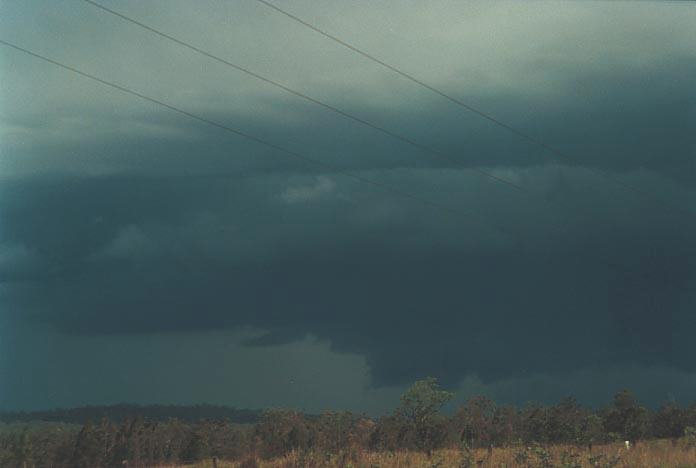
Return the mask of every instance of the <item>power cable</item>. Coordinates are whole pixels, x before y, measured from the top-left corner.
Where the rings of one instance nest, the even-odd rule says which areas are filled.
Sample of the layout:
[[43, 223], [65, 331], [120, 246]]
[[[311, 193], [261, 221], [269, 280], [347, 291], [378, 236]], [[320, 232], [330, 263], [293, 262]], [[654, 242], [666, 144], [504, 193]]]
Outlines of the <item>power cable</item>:
[[6, 46], [99, 83], [178, 113], [195, 120], [242, 137], [275, 150], [281, 153], [304, 162], [321, 166], [333, 172], [372, 186], [397, 196], [403, 197], [457, 216], [473, 216], [479, 224], [490, 229], [493, 228], [506, 236], [515, 239], [519, 238], [507, 228], [484, 220], [482, 214], [475, 210], [469, 209], [465, 212], [460, 211], [368, 178], [348, 172], [334, 165], [305, 155], [278, 145], [258, 137], [188, 111], [120, 85], [106, 80], [9, 42], [1, 39], [0, 43]]
[[[277, 81], [262, 75], [242, 66], [220, 57], [184, 41], [179, 39], [105, 6], [93, 0], [82, 0], [85, 2], [122, 19], [138, 26], [157, 35], [230, 67], [280, 89], [345, 117], [419, 149], [425, 152], [454, 164], [460, 165], [461, 161], [419, 143], [411, 139], [349, 113], [332, 105], [294, 89]], [[526, 193], [535, 194], [524, 187], [510, 180], [477, 168], [466, 168], [497, 182], [502, 183]]]
[[[325, 37], [416, 84], [477, 115], [491, 122], [524, 140], [547, 151], [558, 159], [559, 158], [573, 161], [578, 164], [584, 164], [584, 162], [505, 122], [435, 87], [351, 44], [266, 0], [255, 0], [260, 3]], [[593, 174], [610, 181], [627, 190], [634, 192], [672, 210], [693, 216], [695, 212], [675, 205], [655, 196], [651, 193], [627, 183], [605, 172], [583, 166]]]

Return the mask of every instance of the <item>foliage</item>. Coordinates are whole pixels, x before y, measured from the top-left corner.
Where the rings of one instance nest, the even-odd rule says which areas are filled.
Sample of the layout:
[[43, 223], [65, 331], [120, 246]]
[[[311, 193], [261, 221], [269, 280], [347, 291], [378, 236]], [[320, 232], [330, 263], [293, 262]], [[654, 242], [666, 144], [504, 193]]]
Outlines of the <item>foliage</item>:
[[[552, 406], [528, 405], [522, 408], [498, 405], [484, 397], [473, 397], [448, 416], [440, 412], [453, 395], [440, 388], [435, 379], [426, 379], [416, 383], [403, 394], [399, 407], [391, 414], [375, 419], [347, 412], [326, 412], [320, 415], [308, 415], [297, 411], [281, 409], [266, 410], [256, 424], [238, 424], [223, 420], [182, 421], [127, 417], [115, 422], [107, 418], [80, 426], [52, 423], [0, 424], [0, 467], [51, 466], [57, 468], [130, 466], [174, 466], [216, 459], [219, 467], [232, 460], [239, 466], [264, 466], [272, 460], [289, 459], [285, 466], [362, 466], [398, 464], [405, 454], [422, 453], [425, 458], [418, 466], [511, 466], [576, 468], [580, 466], [609, 467], [628, 464], [622, 458], [634, 456], [647, 441], [627, 451], [623, 446], [624, 440], [666, 438], [675, 444], [664, 453], [690, 453], [696, 459], [696, 405], [683, 408], [669, 402], [653, 412], [642, 406], [628, 391], [620, 392], [608, 408], [592, 411], [567, 398]], [[381, 454], [378, 461], [363, 463], [367, 453]], [[507, 458], [499, 463], [493, 461], [502, 449]], [[452, 455], [443, 458], [443, 450], [452, 450]], [[612, 451], [601, 449], [609, 444], [614, 443]]]
[[669, 438], [673, 439], [678, 438], [683, 434], [685, 422], [685, 413], [675, 403], [670, 402], [661, 406], [657, 412], [653, 416], [652, 420], [653, 436], [659, 438]]
[[593, 446], [600, 443], [606, 442], [610, 439], [604, 429], [604, 424], [602, 419], [599, 415], [590, 413], [585, 415], [582, 420], [580, 429], [578, 434], [577, 441], [579, 444], [587, 446], [591, 452]]
[[225, 406], [204, 404], [191, 406], [175, 405], [150, 405], [117, 404], [105, 406], [87, 406], [68, 409], [57, 409], [46, 411], [20, 412], [0, 412], [0, 421], [8, 423], [23, 423], [40, 421], [78, 424], [82, 425], [90, 421], [98, 421], [105, 418], [113, 422], [118, 423], [140, 417], [152, 421], [165, 422], [171, 419], [177, 419], [181, 421], [192, 422], [203, 420], [229, 421], [241, 424], [249, 424], [258, 422], [262, 413], [258, 410], [238, 409]]
[[622, 438], [629, 441], [634, 445], [636, 441], [644, 438], [648, 435], [649, 423], [649, 414], [647, 409], [639, 405], [637, 401], [631, 392], [627, 390], [623, 390], [615, 395], [613, 407], [608, 410], [605, 419], [605, 426], [608, 431], [620, 434]]
[[441, 408], [454, 397], [453, 393], [440, 389], [436, 379], [431, 377], [415, 382], [401, 397], [401, 405], [396, 412], [402, 419], [404, 423], [413, 434], [417, 448], [430, 454], [447, 436], [447, 420], [440, 413]]
[[696, 427], [693, 426], [685, 427], [683, 436], [685, 444], [688, 448], [692, 449], [696, 448]]
[[453, 417], [453, 424], [459, 436], [459, 440], [466, 443], [468, 447], [483, 447], [487, 446], [492, 442], [490, 439], [494, 421], [493, 422], [496, 407], [494, 402], [488, 398], [483, 396], [474, 396], [464, 405], [459, 407], [456, 411]]
[[311, 440], [307, 421], [302, 413], [293, 410], [273, 409], [264, 412], [261, 420], [255, 429], [255, 438], [259, 446], [262, 456], [269, 458], [276, 457], [295, 450], [303, 450], [310, 447]]

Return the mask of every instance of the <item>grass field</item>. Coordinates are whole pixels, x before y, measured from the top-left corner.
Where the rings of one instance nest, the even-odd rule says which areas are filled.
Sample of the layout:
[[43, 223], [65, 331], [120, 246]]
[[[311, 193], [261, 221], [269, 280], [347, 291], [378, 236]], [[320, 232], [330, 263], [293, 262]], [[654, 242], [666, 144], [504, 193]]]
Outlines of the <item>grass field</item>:
[[[628, 450], [620, 444], [613, 444], [594, 447], [591, 453], [573, 446], [529, 447], [495, 448], [490, 455], [485, 449], [474, 451], [470, 460], [472, 464], [467, 464], [465, 453], [452, 449], [436, 451], [429, 459], [426, 454], [415, 452], [375, 453], [359, 451], [341, 456], [318, 453], [294, 453], [282, 458], [271, 460], [260, 460], [250, 459], [243, 462], [233, 462], [217, 461], [218, 468], [298, 468], [302, 467], [313, 468], [325, 467], [330, 468], [399, 468], [412, 467], [441, 468], [475, 466], [501, 468], [508, 467], [549, 468], [612, 467], [631, 468], [648, 467], [652, 468], [663, 467], [696, 468], [696, 449], [674, 444], [666, 440], [656, 440], [644, 442]], [[212, 460], [195, 465], [196, 468], [213, 468]]]

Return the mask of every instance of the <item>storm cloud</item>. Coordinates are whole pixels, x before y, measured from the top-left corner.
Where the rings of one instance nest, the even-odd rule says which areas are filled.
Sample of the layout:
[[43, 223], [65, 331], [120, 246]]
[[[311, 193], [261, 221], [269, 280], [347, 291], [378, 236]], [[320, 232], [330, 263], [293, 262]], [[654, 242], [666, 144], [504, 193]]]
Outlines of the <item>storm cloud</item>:
[[[3, 342], [29, 347], [33, 328], [56, 337], [54, 350], [39, 346], [33, 355], [6, 354], [1, 362], [3, 376], [20, 375], [53, 352], [76, 360], [66, 375], [96, 376], [121, 367], [136, 351], [104, 362], [82, 362], [69, 343], [97, 350], [107, 342], [140, 348], [144, 339], [161, 344], [153, 366], [176, 367], [166, 356], [174, 339], [219, 351], [227, 336], [243, 354], [245, 372], [284, 349], [299, 349], [297, 356], [333, 356], [338, 374], [342, 366], [367, 389], [335, 401], [352, 408], [383, 408], [386, 391], [431, 374], [449, 386], [483, 390], [506, 399], [556, 398], [559, 381], [604, 381], [608, 370], [641, 387], [649, 397], [696, 389], [696, 316], [696, 93], [692, 84], [696, 71], [696, 7], [685, 2], [551, 2], [330, 3], [291, 2], [287, 8], [569, 155], [561, 159], [249, 1], [233, 3], [118, 3], [114, 8], [449, 156], [446, 161], [205, 59], [80, 2], [3, 4], [2, 38], [375, 182], [435, 203], [428, 206], [220, 131], [7, 49], [2, 49], [0, 223], [0, 314]], [[22, 396], [29, 380], [2, 378], [2, 405], [35, 407], [79, 401]], [[311, 389], [330, 406], [333, 377]], [[165, 391], [154, 384], [132, 398], [155, 402]], [[479, 169], [516, 183], [523, 191], [480, 177]], [[118, 399], [116, 392], [96, 389], [85, 401]], [[662, 390], [649, 381], [656, 371], [665, 377]], [[281, 403], [304, 405], [307, 399], [298, 395]], [[200, 398], [220, 399], [202, 390]]]

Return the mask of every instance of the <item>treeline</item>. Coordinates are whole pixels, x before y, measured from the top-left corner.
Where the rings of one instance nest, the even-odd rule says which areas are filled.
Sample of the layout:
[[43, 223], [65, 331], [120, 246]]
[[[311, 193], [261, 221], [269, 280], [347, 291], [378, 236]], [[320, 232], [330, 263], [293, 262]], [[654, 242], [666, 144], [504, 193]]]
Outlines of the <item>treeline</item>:
[[104, 419], [71, 430], [56, 426], [27, 426], [20, 430], [0, 431], [0, 466], [98, 467], [124, 466], [137, 467], [191, 463], [206, 459], [238, 460], [248, 467], [254, 467], [257, 460], [279, 457], [289, 453], [320, 453], [335, 457], [344, 457], [347, 463], [361, 451], [390, 452], [404, 450], [415, 450], [429, 453], [437, 448], [455, 447], [465, 450], [527, 444], [570, 444], [584, 450], [592, 450], [593, 445], [619, 441], [635, 444], [645, 439], [662, 438], [672, 439], [685, 438], [690, 445], [696, 442], [696, 405], [681, 407], [669, 402], [655, 411], [644, 407], [627, 391], [619, 392], [609, 406], [595, 411], [583, 407], [570, 397], [553, 406], [531, 405], [520, 408], [498, 404], [485, 397], [474, 397], [448, 415], [442, 414], [441, 408], [452, 398], [452, 394], [439, 388], [434, 378], [415, 383], [402, 397], [400, 405], [392, 414], [375, 419], [346, 412], [328, 412], [318, 416], [310, 416], [291, 410], [267, 410], [255, 425], [242, 425], [227, 421], [154, 421], [142, 417], [126, 418], [119, 423]]
[[76, 424], [84, 424], [90, 421], [97, 421], [105, 418], [113, 422], [119, 422], [137, 417], [141, 417], [150, 421], [166, 421], [170, 419], [176, 419], [189, 422], [204, 420], [222, 421], [227, 420], [238, 423], [257, 423], [261, 415], [261, 410], [238, 409], [225, 406], [205, 404], [188, 406], [178, 405], [151, 405], [117, 404], [102, 406], [88, 406], [66, 409], [58, 409], [43, 411], [19, 412], [0, 412], [0, 421], [8, 423], [42, 421], [47, 422], [58, 422]]

